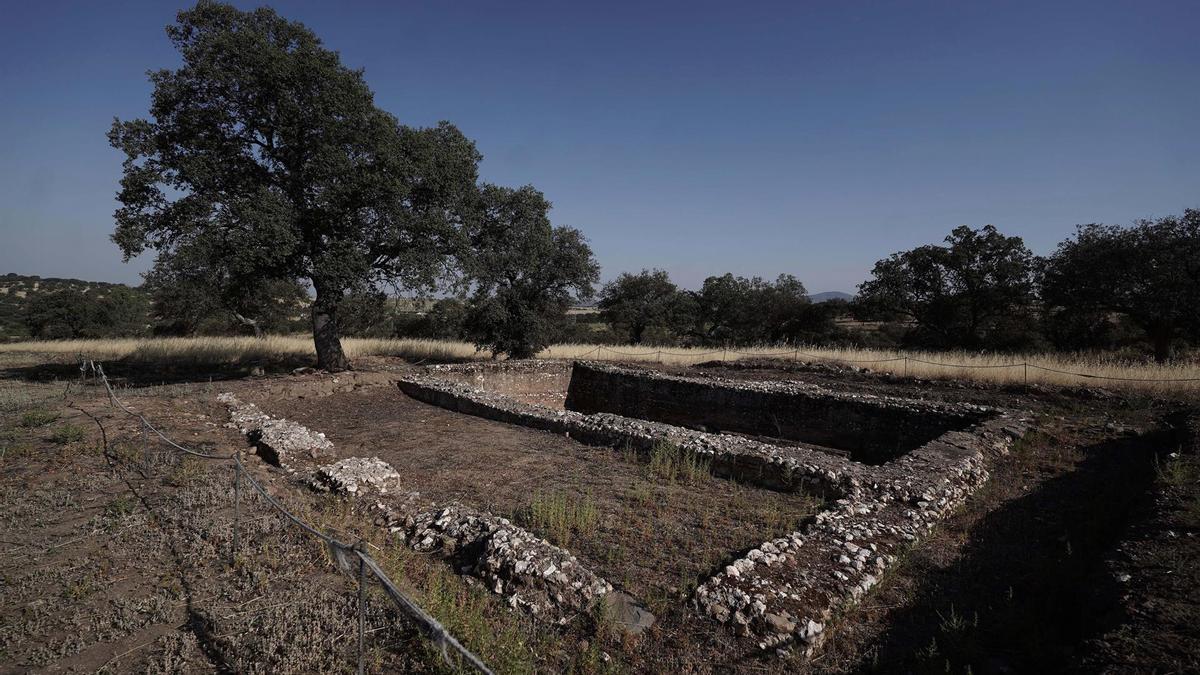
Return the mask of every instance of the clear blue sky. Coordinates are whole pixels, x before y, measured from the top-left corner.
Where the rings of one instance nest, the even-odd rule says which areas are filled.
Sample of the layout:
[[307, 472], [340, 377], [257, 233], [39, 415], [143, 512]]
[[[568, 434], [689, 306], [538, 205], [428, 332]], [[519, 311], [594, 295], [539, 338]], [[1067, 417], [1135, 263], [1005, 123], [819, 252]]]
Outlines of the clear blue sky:
[[[1200, 2], [825, 2], [531, 3], [491, 2], [276, 2], [281, 14], [309, 25], [351, 67], [363, 67], [380, 105], [411, 125], [451, 120], [479, 144], [483, 179], [509, 185], [534, 184], [555, 204], [553, 219], [586, 232], [608, 279], [621, 271], [660, 266], [692, 288], [710, 274], [797, 275], [812, 291], [853, 290], [877, 259], [897, 250], [941, 240], [956, 225], [994, 224], [1043, 254], [1083, 222], [1122, 223], [1200, 205]], [[0, 20], [0, 271], [136, 283], [148, 260], [124, 264], [109, 239], [121, 158], [104, 140], [112, 118], [145, 116], [150, 89], [144, 71], [178, 63], [162, 29], [183, 5], [170, 2], [6, 2]]]

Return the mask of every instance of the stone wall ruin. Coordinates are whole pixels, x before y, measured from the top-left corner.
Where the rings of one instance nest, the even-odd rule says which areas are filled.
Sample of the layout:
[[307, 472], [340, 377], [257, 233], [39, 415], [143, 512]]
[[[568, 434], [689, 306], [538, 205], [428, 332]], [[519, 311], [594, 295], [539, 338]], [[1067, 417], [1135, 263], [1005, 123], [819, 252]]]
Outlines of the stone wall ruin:
[[[795, 648], [811, 656], [828, 636], [828, 624], [871, 589], [894, 561], [988, 480], [988, 463], [1026, 433], [1029, 422], [1014, 412], [983, 406], [841, 392], [815, 385], [792, 382], [754, 382], [685, 377], [611, 364], [578, 362], [573, 365], [564, 410], [533, 404], [475, 384], [487, 382], [486, 365], [428, 367], [399, 381], [400, 390], [417, 399], [463, 413], [567, 435], [586, 444], [647, 450], [664, 441], [709, 457], [715, 474], [773, 490], [820, 492], [829, 506], [802, 529], [764, 543], [743, 555], [734, 555], [723, 569], [698, 587], [690, 602], [691, 610], [729, 628], [755, 650]], [[504, 366], [510, 379], [520, 372], [563, 372], [562, 363], [530, 361]]]

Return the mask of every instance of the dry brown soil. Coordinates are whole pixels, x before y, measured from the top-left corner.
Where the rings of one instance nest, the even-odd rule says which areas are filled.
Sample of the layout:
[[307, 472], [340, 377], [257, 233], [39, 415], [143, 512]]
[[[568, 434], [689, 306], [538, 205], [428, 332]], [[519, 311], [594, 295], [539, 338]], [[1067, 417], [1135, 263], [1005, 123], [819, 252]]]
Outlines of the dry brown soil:
[[[223, 451], [246, 447], [214, 397], [223, 390], [329, 435], [340, 456], [378, 456], [396, 466], [409, 486], [435, 502], [455, 500], [513, 518], [572, 550], [593, 570], [646, 601], [661, 621], [640, 641], [599, 634], [586, 616], [562, 629], [536, 625], [452, 572], [444, 562], [389, 545], [376, 526], [337, 500], [309, 493], [293, 476], [259, 463], [252, 469], [277, 497], [321, 526], [368, 541], [398, 580], [499, 671], [768, 672], [928, 672], [1185, 671], [1197, 668], [1200, 511], [1195, 447], [1183, 447], [1166, 422], [1188, 403], [1091, 391], [977, 387], [945, 382], [915, 382], [845, 370], [774, 363], [669, 370], [734, 377], [807, 380], [858, 391], [988, 403], [1032, 411], [1041, 430], [996, 467], [988, 486], [908, 556], [859, 606], [840, 618], [829, 647], [812, 663], [773, 654], [734, 659], [730, 635], [683, 612], [687, 592], [725, 559], [803, 521], [818, 505], [802, 495], [784, 495], [706, 476], [667, 478], [627, 452], [593, 448], [550, 434], [464, 416], [406, 399], [390, 382], [405, 363], [372, 358], [354, 375], [278, 375], [251, 379], [236, 371], [152, 373], [112, 363], [112, 371], [131, 385], [121, 395], [183, 443]], [[0, 375], [0, 672], [48, 671], [189, 672], [244, 670], [269, 673], [354, 670], [355, 583], [335, 568], [324, 550], [247, 496], [240, 554], [230, 567], [231, 472], [227, 464], [182, 459], [161, 445], [144, 443], [136, 425], [108, 405], [94, 386], [64, 387], [73, 365], [31, 355], [3, 365]], [[446, 667], [407, 623], [377, 596], [370, 604], [368, 649], [371, 671], [424, 672]], [[556, 501], [588, 506], [590, 522], [560, 529], [535, 519], [529, 507]], [[41, 425], [31, 410], [57, 416]]]

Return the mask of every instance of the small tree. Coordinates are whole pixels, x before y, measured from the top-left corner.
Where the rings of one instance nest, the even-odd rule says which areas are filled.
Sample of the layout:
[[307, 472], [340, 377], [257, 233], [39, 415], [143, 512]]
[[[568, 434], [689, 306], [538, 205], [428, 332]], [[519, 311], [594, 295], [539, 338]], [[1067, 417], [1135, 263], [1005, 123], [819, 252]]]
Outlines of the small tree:
[[638, 274], [623, 273], [605, 285], [601, 292], [598, 306], [604, 319], [617, 330], [623, 332], [629, 342], [633, 344], [641, 344], [649, 328], [667, 329], [677, 326], [685, 309], [686, 299], [664, 270], [644, 270]]
[[334, 371], [350, 367], [340, 343], [338, 311], [348, 292], [384, 283], [415, 287], [432, 285], [458, 244], [462, 210], [473, 199], [479, 156], [473, 144], [448, 122], [427, 130], [405, 127], [376, 106], [361, 71], [349, 69], [302, 24], [287, 21], [267, 7], [245, 13], [229, 5], [204, 0], [182, 13], [166, 32], [184, 60], [180, 69], [154, 71], [150, 120], [114, 121], [109, 141], [126, 154], [113, 238], [128, 259], [148, 248], [171, 252], [184, 247], [201, 251], [228, 269], [229, 279], [307, 279], [315, 293], [311, 314], [318, 366]]
[[817, 313], [812, 312], [806, 288], [795, 276], [782, 274], [772, 283], [757, 277], [747, 279], [727, 274], [707, 278], [699, 292], [694, 294], [695, 334], [700, 342], [706, 344], [761, 344], [795, 339], [825, 321]]
[[1009, 319], [1016, 314], [1031, 315], [1034, 298], [1035, 259], [1020, 237], [1004, 236], [991, 224], [979, 230], [958, 226], [945, 240], [946, 246], [929, 245], [898, 253], [876, 263], [872, 271], [872, 278], [860, 285], [858, 303], [870, 312], [915, 322], [920, 342], [930, 346], [976, 348], [988, 345], [1002, 323], [1009, 327]]
[[1075, 235], [1060, 244], [1055, 253], [1047, 259], [1043, 281], [1043, 293], [1048, 310], [1052, 312], [1071, 312], [1090, 311], [1123, 315], [1143, 330], [1150, 341], [1157, 362], [1170, 360], [1173, 340], [1200, 330], [1200, 209], [1186, 209], [1182, 216], [1169, 216], [1154, 220], [1140, 220], [1128, 228], [1098, 224], [1080, 225]]
[[475, 287], [465, 324], [466, 333], [480, 349], [489, 349], [495, 354], [506, 354], [511, 358], [530, 358], [547, 345], [574, 297], [589, 297], [600, 272], [583, 235], [570, 227], [552, 227], [548, 215], [550, 204], [541, 193], [530, 186], [514, 189], [486, 185], [481, 188], [478, 219], [471, 226], [471, 253], [464, 261], [467, 281]]

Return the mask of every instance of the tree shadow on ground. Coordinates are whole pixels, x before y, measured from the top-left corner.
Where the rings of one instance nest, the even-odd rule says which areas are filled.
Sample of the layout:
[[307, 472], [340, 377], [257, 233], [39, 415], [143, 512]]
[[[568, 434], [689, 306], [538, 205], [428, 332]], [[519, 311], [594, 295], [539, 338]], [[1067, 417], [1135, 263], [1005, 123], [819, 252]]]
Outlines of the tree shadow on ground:
[[1070, 472], [1042, 483], [1031, 493], [1009, 501], [972, 526], [969, 539], [954, 564], [942, 566], [911, 557], [904, 565], [915, 565], [921, 582], [911, 603], [894, 614], [860, 672], [968, 672], [977, 673], [1060, 672], [1078, 669], [1078, 650], [1083, 642], [1119, 622], [1121, 586], [1104, 568], [1105, 554], [1119, 541], [1130, 520], [1151, 497], [1156, 452], [1173, 447], [1173, 433], [1166, 429], [1133, 438], [1115, 439], [1084, 448], [1084, 459]]
[[[140, 359], [117, 359], [102, 362], [105, 372], [114, 385], [134, 387], [243, 379], [252, 375], [289, 373], [298, 368], [312, 366], [312, 357], [297, 355], [264, 359], [260, 358], [232, 361], [208, 361], [201, 359], [165, 359], [160, 361]], [[0, 368], [0, 379], [10, 379], [31, 382], [49, 382], [87, 379], [79, 363], [47, 362]]]

